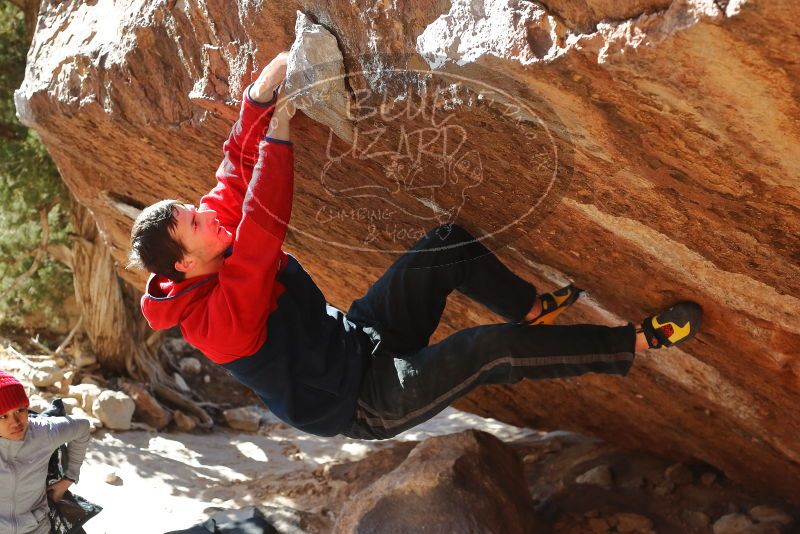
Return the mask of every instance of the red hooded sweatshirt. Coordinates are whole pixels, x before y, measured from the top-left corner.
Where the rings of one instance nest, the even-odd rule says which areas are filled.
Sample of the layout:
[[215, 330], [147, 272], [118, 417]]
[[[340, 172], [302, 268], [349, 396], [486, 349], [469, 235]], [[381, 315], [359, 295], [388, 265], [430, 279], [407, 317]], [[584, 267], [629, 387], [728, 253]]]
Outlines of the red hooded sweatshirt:
[[216, 211], [221, 226], [235, 233], [232, 249], [219, 272], [175, 282], [155, 274], [150, 277], [141, 304], [143, 313], [152, 328], [158, 330], [179, 325], [184, 338], [216, 363], [226, 363], [254, 353], [264, 342], [267, 335], [265, 324], [284, 288], [276, 277], [288, 260], [282, 248], [291, 211], [293, 187], [293, 148], [290, 142], [263, 137], [274, 110], [274, 100], [262, 105], [245, 96], [242, 103], [240, 115], [223, 147], [224, 157], [216, 173], [217, 185], [201, 199], [200, 206]]

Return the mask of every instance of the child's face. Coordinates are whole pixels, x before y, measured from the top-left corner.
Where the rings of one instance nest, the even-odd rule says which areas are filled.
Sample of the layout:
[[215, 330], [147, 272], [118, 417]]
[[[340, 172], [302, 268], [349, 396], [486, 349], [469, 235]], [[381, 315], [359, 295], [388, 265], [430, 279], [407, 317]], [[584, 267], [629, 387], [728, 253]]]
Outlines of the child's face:
[[3, 438], [15, 441], [19, 441], [23, 439], [28, 425], [28, 407], [17, 407], [0, 415], [0, 438]]
[[211, 210], [198, 211], [194, 206], [187, 204], [175, 206], [176, 225], [172, 235], [183, 245], [186, 252], [185, 257], [191, 257], [202, 264], [218, 259], [232, 243], [234, 238], [232, 233], [220, 225], [215, 211]]

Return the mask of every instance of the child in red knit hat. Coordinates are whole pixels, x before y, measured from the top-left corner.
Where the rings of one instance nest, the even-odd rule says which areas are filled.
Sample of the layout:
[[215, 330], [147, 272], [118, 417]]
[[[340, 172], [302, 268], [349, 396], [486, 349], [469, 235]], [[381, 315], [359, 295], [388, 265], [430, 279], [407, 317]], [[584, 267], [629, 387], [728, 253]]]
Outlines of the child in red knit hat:
[[18, 441], [23, 439], [28, 423], [28, 412], [29, 400], [24, 388], [22, 385], [15, 377], [8, 373], [0, 370], [0, 438]]
[[[39, 417], [28, 420], [29, 400], [23, 385], [12, 375], [0, 369], [0, 532], [15, 532], [21, 534], [49, 534], [51, 530], [47, 497], [48, 492], [53, 502], [59, 502], [69, 487], [78, 480], [89, 439], [89, 420], [69, 417]], [[63, 444], [67, 444], [68, 462], [63, 479], [46, 488], [46, 480], [49, 459], [55, 450]]]

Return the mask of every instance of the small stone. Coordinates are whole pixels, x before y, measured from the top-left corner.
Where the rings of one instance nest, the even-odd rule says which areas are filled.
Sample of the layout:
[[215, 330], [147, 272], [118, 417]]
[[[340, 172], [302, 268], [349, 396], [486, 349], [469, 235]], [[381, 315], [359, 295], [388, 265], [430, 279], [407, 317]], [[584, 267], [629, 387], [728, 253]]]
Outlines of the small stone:
[[715, 522], [712, 528], [713, 534], [747, 534], [753, 523], [747, 516], [737, 513], [732, 514], [728, 514], [721, 517]]
[[209, 384], [211, 382], [211, 378], [210, 375], [205, 375], [203, 378], [203, 380], [205, 384]]
[[668, 467], [665, 471], [665, 477], [676, 485], [679, 486], [691, 484], [693, 480], [693, 475], [690, 469], [685, 464], [679, 463]]
[[178, 373], [173, 373], [173, 377], [176, 384], [179, 389], [184, 392], [189, 392], [191, 391], [188, 385], [183, 377]]
[[130, 430], [132, 417], [135, 410], [135, 403], [129, 396], [122, 392], [108, 390], [101, 393], [95, 400], [92, 406], [93, 414], [100, 419], [105, 426], [111, 429], [120, 430]]
[[681, 514], [682, 518], [687, 524], [695, 529], [706, 529], [710, 523], [710, 519], [708, 515], [702, 512], [698, 511], [684, 510]]
[[183, 432], [190, 432], [196, 428], [197, 424], [196, 420], [192, 417], [183, 413], [179, 410], [176, 410], [173, 415], [175, 423], [178, 429]]
[[717, 478], [716, 473], [710, 472], [706, 472], [701, 475], [700, 480], [703, 485], [707, 487], [712, 486], [716, 482]]
[[639, 514], [631, 513], [618, 513], [614, 515], [616, 522], [616, 528], [617, 532], [626, 533], [632, 533], [651, 529], [654, 523], [648, 518]]
[[202, 370], [202, 365], [200, 361], [196, 358], [192, 357], [186, 357], [181, 359], [179, 363], [179, 368], [182, 374], [191, 375], [195, 375], [199, 374]]
[[749, 515], [754, 519], [760, 523], [774, 522], [786, 526], [791, 525], [794, 521], [793, 517], [788, 514], [783, 510], [777, 507], [769, 505], [761, 505], [753, 507], [749, 511]]
[[575, 479], [575, 482], [579, 484], [590, 484], [602, 487], [609, 490], [613, 484], [613, 475], [609, 466], [607, 465], [599, 465], [587, 471]]
[[66, 361], [61, 357], [57, 357], [55, 361], [55, 362], [57, 366], [62, 368], [65, 367], [66, 363]]
[[122, 486], [123, 482], [122, 478], [117, 475], [116, 472], [109, 472], [105, 478], [105, 482], [110, 485], [117, 486]]
[[261, 415], [257, 409], [251, 406], [226, 410], [223, 412], [227, 425], [233, 429], [254, 432], [258, 430], [261, 419]]
[[34, 386], [42, 388], [52, 386], [63, 378], [64, 371], [53, 362], [41, 362], [30, 368], [25, 374], [28, 379]]

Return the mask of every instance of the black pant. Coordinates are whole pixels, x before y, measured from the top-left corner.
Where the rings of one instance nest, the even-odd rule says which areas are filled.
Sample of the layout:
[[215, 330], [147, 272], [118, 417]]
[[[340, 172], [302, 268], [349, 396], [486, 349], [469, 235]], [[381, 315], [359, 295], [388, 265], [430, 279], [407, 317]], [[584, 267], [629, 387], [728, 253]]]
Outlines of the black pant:
[[[396, 261], [369, 290], [364, 297], [353, 302], [346, 316], [354, 323], [373, 328], [381, 339], [366, 369], [352, 426], [342, 434], [359, 439], [388, 439], [427, 420], [480, 384], [514, 384], [523, 378], [536, 379], [574, 376], [595, 372], [625, 375], [633, 363], [635, 342], [634, 326], [608, 327], [595, 325], [533, 326], [518, 323], [530, 311], [537, 293], [534, 286], [515, 275], [487, 249], [462, 228], [452, 225], [433, 229]], [[427, 345], [439, 322], [448, 295], [454, 288], [508, 319], [509, 323], [479, 326], [462, 330], [433, 345]]]

